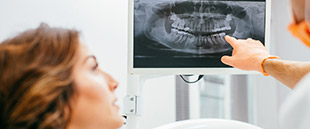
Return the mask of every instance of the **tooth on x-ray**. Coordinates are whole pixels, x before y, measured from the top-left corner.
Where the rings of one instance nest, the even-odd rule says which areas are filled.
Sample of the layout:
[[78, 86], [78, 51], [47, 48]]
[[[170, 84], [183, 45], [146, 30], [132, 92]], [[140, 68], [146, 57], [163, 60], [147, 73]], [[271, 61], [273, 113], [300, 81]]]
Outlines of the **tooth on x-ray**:
[[[252, 23], [256, 21], [264, 21], [264, 12], [265, 6], [263, 2], [230, 1], [217, 1], [195, 0], [141, 0], [135, 3], [135, 7], [145, 7], [143, 8], [135, 8], [135, 36], [139, 36], [144, 35], [147, 39], [151, 41], [150, 44], [159, 44], [173, 51], [194, 54], [210, 54], [223, 53], [232, 50], [232, 47], [225, 41], [224, 36], [229, 35], [238, 38], [255, 38], [263, 41], [264, 33], [263, 29], [264, 23]], [[146, 45], [149, 42], [145, 42]]]

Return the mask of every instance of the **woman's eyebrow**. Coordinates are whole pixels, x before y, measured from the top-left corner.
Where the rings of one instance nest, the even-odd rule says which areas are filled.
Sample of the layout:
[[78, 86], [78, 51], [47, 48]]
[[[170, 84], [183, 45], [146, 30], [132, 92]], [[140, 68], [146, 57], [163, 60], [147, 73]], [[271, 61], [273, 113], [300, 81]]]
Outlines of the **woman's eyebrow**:
[[83, 62], [84, 64], [88, 59], [93, 58], [97, 63], [97, 60], [95, 56], [94, 55], [90, 55], [86, 57]]

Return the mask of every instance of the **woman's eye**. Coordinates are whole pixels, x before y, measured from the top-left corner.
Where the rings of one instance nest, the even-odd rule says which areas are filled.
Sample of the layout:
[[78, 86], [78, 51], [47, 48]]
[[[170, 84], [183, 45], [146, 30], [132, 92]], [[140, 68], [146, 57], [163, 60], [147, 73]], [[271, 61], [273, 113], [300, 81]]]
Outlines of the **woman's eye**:
[[95, 71], [95, 69], [96, 71], [98, 67], [98, 63], [96, 63], [95, 67], [94, 65], [92, 69]]

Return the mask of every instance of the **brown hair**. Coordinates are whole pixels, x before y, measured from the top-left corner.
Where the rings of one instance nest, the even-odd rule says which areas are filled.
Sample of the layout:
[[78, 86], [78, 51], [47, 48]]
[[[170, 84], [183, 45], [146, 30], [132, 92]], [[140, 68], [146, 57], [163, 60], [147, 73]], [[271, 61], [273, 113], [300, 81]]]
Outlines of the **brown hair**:
[[0, 127], [11, 129], [16, 129], [37, 128], [42, 129], [61, 128], [65, 128], [70, 119], [67, 111], [71, 112], [69, 100], [73, 93], [73, 88], [72, 86], [73, 80], [71, 76], [73, 66], [76, 61], [76, 53], [78, 49], [79, 39], [79, 34], [77, 31], [73, 30], [58, 28], [52, 28], [45, 24], [41, 24], [38, 28], [26, 31], [12, 38], [6, 40], [0, 44]]

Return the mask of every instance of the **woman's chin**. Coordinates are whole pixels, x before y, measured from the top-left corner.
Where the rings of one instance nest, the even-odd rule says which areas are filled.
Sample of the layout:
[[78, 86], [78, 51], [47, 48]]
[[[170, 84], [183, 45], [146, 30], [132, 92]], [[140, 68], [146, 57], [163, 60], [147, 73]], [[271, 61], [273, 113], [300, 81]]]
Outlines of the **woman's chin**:
[[117, 118], [115, 118], [115, 124], [117, 127], [118, 128], [122, 127], [124, 124], [124, 120], [122, 116], [120, 115], [119, 114]]

